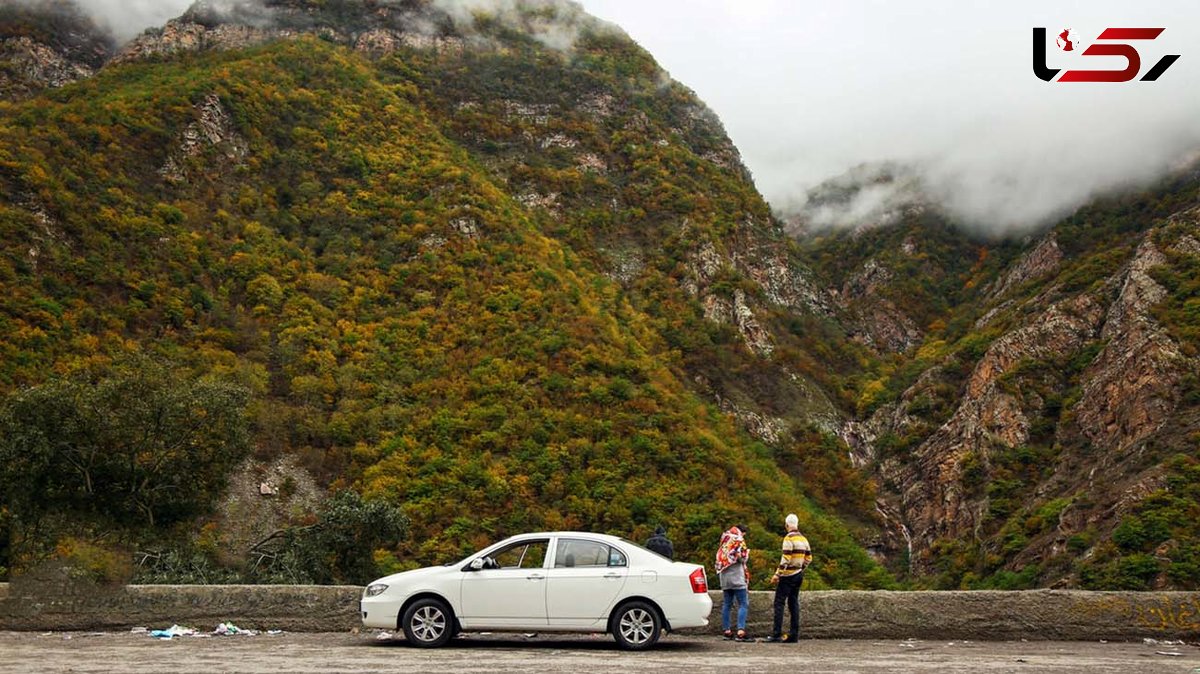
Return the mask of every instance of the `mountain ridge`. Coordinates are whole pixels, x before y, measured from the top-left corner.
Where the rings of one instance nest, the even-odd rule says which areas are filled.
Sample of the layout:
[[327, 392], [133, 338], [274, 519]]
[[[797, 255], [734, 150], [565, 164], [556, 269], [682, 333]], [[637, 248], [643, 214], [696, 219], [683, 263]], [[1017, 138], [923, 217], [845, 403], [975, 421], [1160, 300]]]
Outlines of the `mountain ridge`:
[[[778, 513], [795, 508], [824, 556], [809, 581], [819, 586], [888, 587], [899, 581], [917, 587], [1196, 587], [1197, 407], [1197, 176], [1187, 170], [1146, 191], [1099, 200], [1023, 242], [963, 235], [962, 225], [918, 199], [869, 211], [881, 226], [788, 237], [786, 219], [772, 214], [716, 115], [623, 33], [587, 18], [575, 4], [533, 3], [510, 15], [451, 16], [437, 2], [288, 2], [268, 3], [277, 14], [213, 14], [204, 4], [135, 39], [94, 75], [33, 85], [0, 105], [0, 183], [4, 191], [2, 386], [9, 391], [108, 362], [126, 351], [150, 351], [193, 372], [235, 380], [250, 390], [255, 448], [233, 483], [284, 470], [304, 494], [349, 487], [403, 509], [414, 524], [411, 538], [377, 555], [385, 569], [442, 559], [486, 542], [486, 532], [588, 526], [637, 537], [668, 521], [681, 551], [699, 559], [730, 520], [750, 520], [755, 548], [765, 554]], [[850, 213], [863, 187], [906, 180], [900, 166], [832, 182], [816, 205]], [[254, 538], [223, 513], [199, 516], [206, 563], [241, 564], [217, 549]], [[161, 534], [132, 528], [117, 536], [127, 546]], [[282, 506], [265, 527], [302, 524]]]
[[[52, 367], [62, 372], [101, 363], [131, 348], [166, 356], [192, 370], [233, 379], [250, 389], [256, 461], [290, 456], [331, 488], [351, 487], [405, 509], [414, 535], [382, 558], [400, 566], [462, 554], [492, 533], [586, 525], [627, 535], [646, 535], [658, 521], [672, 521], [678, 550], [699, 552], [733, 515], [760, 524], [757, 545], [769, 548], [768, 520], [791, 508], [829, 548], [815, 584], [877, 586], [890, 583], [840, 522], [803, 496], [794, 476], [778, 472], [770, 448], [751, 440], [689, 390], [677, 340], [714, 335], [709, 356], [755, 365], [748, 336], [769, 306], [766, 292], [724, 270], [723, 234], [768, 231], [768, 210], [740, 170], [699, 157], [713, 143], [733, 148], [688, 91], [663, 85], [654, 61], [631, 44], [605, 36], [576, 65], [615, 104], [635, 100], [618, 121], [592, 124], [589, 138], [608, 173], [579, 146], [562, 145], [561, 166], [522, 161], [504, 170], [485, 154], [469, 154], [440, 129], [464, 131], [474, 122], [428, 115], [446, 95], [430, 89], [456, 60], [480, 55], [413, 50], [366, 54], [309, 35], [237, 49], [188, 52], [115, 64], [89, 79], [6, 108], [5, 193], [28, 195], [6, 203], [5, 285], [15, 290], [6, 302], [6, 386], [38, 384]], [[545, 180], [608, 181], [619, 203], [613, 223], [650, 217], [662, 199], [674, 215], [637, 228], [654, 242], [676, 240], [677, 254], [647, 258], [633, 293], [601, 274], [597, 248], [580, 239], [580, 255], [554, 238], [571, 234], [523, 188]], [[558, 133], [548, 101], [498, 101], [502, 134], [542, 153]], [[564, 60], [534, 40], [517, 39], [504, 51], [483, 53], [487, 68], [561, 70]], [[705, 166], [684, 190], [663, 180], [657, 164]], [[690, 269], [690, 238], [707, 241], [721, 265]], [[604, 98], [571, 95], [585, 117], [604, 106]], [[698, 328], [664, 339], [662, 330], [682, 318]], [[753, 239], [768, 250], [787, 251], [785, 239]], [[468, 79], [453, 86], [485, 92], [487, 83]], [[643, 98], [625, 99], [630, 72]], [[705, 318], [705, 305], [725, 318], [724, 327]], [[771, 287], [786, 302], [787, 275]], [[138, 541], [136, 527], [116, 538]]]

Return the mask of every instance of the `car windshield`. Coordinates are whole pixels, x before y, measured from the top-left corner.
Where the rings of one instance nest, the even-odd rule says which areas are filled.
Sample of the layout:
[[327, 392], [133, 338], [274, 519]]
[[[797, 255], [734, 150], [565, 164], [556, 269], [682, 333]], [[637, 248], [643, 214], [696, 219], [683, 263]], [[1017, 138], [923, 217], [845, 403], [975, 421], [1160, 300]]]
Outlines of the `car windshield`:
[[491, 550], [491, 554], [495, 554], [500, 551], [499, 546], [510, 539], [505, 539], [488, 545], [457, 561], [446, 563], [445, 566], [451, 566], [468, 564], [472, 561], [483, 556], [486, 551]]

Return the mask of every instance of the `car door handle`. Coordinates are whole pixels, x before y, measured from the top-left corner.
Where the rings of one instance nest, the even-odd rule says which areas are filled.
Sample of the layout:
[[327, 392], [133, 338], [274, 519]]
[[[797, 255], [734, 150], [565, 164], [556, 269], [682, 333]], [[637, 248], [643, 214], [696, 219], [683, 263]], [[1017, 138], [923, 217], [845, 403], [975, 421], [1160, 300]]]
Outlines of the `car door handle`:
[[622, 576], [620, 574], [613, 572], [611, 572], [604, 575], [604, 578], [609, 579], [618, 579]]
[[527, 576], [527, 579], [533, 581], [541, 580], [545, 577], [543, 575], [534, 573], [536, 574], [531, 574]]

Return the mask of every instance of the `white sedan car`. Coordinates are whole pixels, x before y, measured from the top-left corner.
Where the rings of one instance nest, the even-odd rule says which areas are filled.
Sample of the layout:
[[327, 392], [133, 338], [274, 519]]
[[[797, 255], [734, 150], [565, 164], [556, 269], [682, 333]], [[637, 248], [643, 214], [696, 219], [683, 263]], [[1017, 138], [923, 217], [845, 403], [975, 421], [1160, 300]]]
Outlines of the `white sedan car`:
[[583, 632], [611, 632], [620, 648], [635, 650], [651, 648], [664, 630], [706, 626], [712, 607], [703, 566], [674, 562], [622, 538], [576, 531], [526, 534], [508, 538], [456, 563], [395, 574], [373, 582], [365, 590], [360, 606], [364, 627], [402, 630], [410, 644], [423, 647], [443, 646], [460, 631]]

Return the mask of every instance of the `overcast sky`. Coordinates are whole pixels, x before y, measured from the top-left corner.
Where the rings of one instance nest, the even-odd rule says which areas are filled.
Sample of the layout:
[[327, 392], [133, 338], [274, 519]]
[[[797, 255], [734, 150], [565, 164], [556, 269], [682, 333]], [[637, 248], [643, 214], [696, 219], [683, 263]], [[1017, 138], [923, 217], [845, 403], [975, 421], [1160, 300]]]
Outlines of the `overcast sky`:
[[[1076, 206], [1094, 193], [1149, 180], [1200, 145], [1200, 1], [1180, 0], [1055, 2], [954, 0], [946, 2], [841, 0], [810, 2], [790, 0], [582, 0], [590, 12], [617, 23], [658, 58], [674, 77], [690, 86], [720, 114], [765, 195], [778, 206], [803, 193], [803, 189], [860, 163], [884, 160], [919, 161], [936, 194], [962, 217], [988, 228], [1023, 229]], [[1182, 57], [1158, 82], [1117, 84], [1044, 83], [1031, 73], [1031, 30], [1044, 25], [1054, 34], [1071, 27], [1085, 48], [1106, 26], [1166, 27], [1154, 42], [1139, 43], [1144, 73], [1165, 53]], [[1122, 69], [1123, 58], [1070, 55], [1049, 44], [1050, 67]]]
[[[969, 222], [992, 229], [1022, 230], [1073, 208], [1095, 193], [1153, 179], [1200, 145], [1200, 2], [1193, 0], [982, 1], [784, 0], [581, 0], [588, 11], [621, 26], [679, 80], [692, 88], [720, 114], [765, 195], [777, 206], [797, 198], [808, 187], [861, 163], [888, 160], [918, 162], [936, 197]], [[1105, 27], [1166, 27], [1157, 41], [1138, 43], [1145, 73], [1164, 53], [1183, 56], [1158, 82], [1115, 84], [1044, 83], [1031, 72], [1031, 29], [1043, 25], [1053, 34], [1070, 27], [1085, 48]], [[83, 0], [83, 4], [122, 14], [133, 10], [156, 21], [181, 12], [189, 0]], [[1125, 61], [1115, 57], [1080, 57], [1049, 45], [1050, 67], [1120, 69]], [[120, 19], [127, 32], [139, 20]]]

